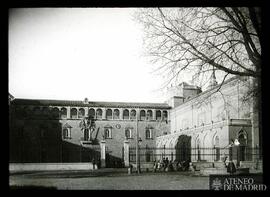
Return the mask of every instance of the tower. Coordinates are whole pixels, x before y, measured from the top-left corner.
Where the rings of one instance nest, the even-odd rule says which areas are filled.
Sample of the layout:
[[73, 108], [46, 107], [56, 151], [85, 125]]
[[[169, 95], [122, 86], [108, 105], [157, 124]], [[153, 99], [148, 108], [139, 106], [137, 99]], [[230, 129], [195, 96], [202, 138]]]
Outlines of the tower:
[[216, 80], [215, 71], [214, 66], [213, 69], [210, 79], [209, 85], [208, 85], [207, 89], [210, 89], [214, 87], [218, 84]]

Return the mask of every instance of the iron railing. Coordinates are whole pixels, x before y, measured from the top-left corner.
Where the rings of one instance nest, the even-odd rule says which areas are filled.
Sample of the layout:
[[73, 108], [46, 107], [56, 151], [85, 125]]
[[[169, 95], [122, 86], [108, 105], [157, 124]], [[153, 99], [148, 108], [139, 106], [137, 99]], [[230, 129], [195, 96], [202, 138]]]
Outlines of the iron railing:
[[[175, 161], [224, 161], [225, 159], [230, 160], [244, 161], [261, 160], [262, 158], [261, 152], [260, 148], [255, 147], [255, 148], [248, 147], [244, 146], [238, 146], [234, 147], [221, 148], [219, 147], [205, 148], [182, 148], [180, 149], [163, 147], [159, 148], [155, 147], [139, 147], [139, 157], [141, 162], [152, 162], [156, 160], [160, 160], [164, 158], [168, 158], [170, 160]], [[136, 147], [129, 147], [129, 162], [136, 162]]]

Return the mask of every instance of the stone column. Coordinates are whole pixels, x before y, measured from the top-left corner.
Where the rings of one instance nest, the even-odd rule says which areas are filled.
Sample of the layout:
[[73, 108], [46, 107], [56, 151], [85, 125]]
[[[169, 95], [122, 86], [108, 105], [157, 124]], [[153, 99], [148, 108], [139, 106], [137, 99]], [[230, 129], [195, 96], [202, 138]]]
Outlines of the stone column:
[[67, 118], [70, 119], [71, 117], [71, 113], [70, 115], [71, 108], [69, 107], [67, 107]]
[[156, 109], [153, 109], [152, 112], [153, 112], [152, 116], [153, 114], [152, 119], [152, 120], [156, 120]]
[[101, 162], [101, 168], [107, 167], [106, 166], [106, 161], [105, 163], [106, 159], [105, 161], [106, 157], [106, 142], [107, 141], [103, 140], [100, 142], [101, 153], [100, 157], [101, 156], [100, 160]]
[[119, 111], [119, 119], [122, 120], [123, 120], [123, 108], [120, 108]]
[[124, 143], [124, 163], [125, 167], [129, 167], [129, 146], [130, 142], [127, 140], [125, 140]]
[[102, 108], [102, 120], [105, 120], [106, 118], [106, 108]]
[[85, 112], [85, 116], [88, 117], [88, 107], [84, 107]]

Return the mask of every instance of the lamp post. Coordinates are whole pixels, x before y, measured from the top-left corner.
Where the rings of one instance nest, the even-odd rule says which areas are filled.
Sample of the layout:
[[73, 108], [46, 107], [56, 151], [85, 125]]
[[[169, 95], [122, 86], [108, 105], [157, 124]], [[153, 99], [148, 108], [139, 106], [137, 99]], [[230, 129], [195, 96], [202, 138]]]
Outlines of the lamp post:
[[140, 172], [140, 165], [139, 150], [139, 145], [140, 145], [142, 141], [140, 137], [139, 139], [138, 124], [138, 118], [136, 118], [136, 168], [138, 175]]
[[142, 140], [140, 137], [138, 140], [138, 166], [137, 170], [138, 168], [137, 172], [138, 174], [141, 173], [140, 162], [140, 146], [142, 142]]

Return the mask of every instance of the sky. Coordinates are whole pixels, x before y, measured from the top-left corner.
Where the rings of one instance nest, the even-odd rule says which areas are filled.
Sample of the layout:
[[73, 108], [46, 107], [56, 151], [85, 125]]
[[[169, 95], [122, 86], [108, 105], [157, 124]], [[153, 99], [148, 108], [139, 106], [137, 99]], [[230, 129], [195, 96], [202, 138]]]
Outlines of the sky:
[[9, 92], [16, 98], [39, 99], [82, 100], [87, 97], [89, 101], [142, 102], [164, 102], [165, 98], [160, 89], [164, 80], [161, 76], [152, 73], [154, 67], [147, 60], [143, 54], [143, 49], [142, 30], [141, 26], [132, 19], [133, 8], [19, 8], [17, 9], [11, 9], [9, 15]]

